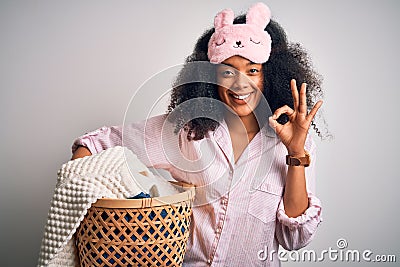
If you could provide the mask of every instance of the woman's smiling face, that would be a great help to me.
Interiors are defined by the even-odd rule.
[[[251,114],[257,106],[262,96],[263,89],[263,79],[262,64],[257,64],[252,62],[247,59],[240,56],[232,56],[224,61],[217,68],[218,93],[222,101],[227,105],[240,117],[247,116]]]

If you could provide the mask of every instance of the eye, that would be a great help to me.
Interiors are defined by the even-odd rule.
[[[260,70],[256,68],[251,68],[249,71],[250,74],[256,74],[260,72]]]
[[[228,69],[221,71],[222,76],[225,77],[231,77],[235,75],[235,72],[229,69]]]
[[[256,44],[260,44],[262,42],[258,41],[258,42],[251,39],[253,38],[250,38],[250,40],[250,41]]]

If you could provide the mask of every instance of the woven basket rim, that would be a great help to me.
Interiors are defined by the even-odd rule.
[[[195,187],[194,185],[181,182],[170,181],[173,185],[180,187],[185,191],[177,194],[166,196],[150,198],[134,199],[122,199],[106,198],[98,199],[92,206],[100,208],[146,208],[167,205],[176,204],[184,202],[193,201],[195,194]]]

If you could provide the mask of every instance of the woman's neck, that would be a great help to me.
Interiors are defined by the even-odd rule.
[[[225,119],[229,128],[230,132],[242,133],[242,134],[246,133],[248,135],[253,135],[257,133],[260,129],[259,124],[254,113],[248,114],[250,115],[238,117],[237,115],[232,113],[228,111],[226,114]]]
[[[260,129],[255,116],[253,113],[247,116],[238,117],[238,115],[227,112],[225,119],[226,123],[227,123],[230,135],[234,157],[235,163],[237,161],[247,146],[252,140],[256,135]]]

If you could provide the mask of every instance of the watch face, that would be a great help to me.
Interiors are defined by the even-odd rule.
[[[297,158],[291,158],[291,165],[296,166],[300,166],[301,165],[301,161]]]

